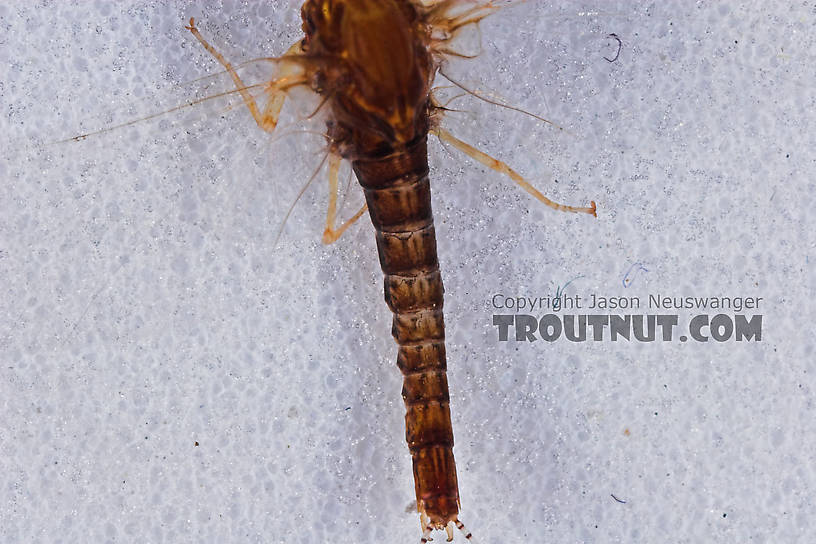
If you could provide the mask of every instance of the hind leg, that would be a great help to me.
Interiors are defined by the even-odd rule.
[[[422,531],[421,544],[426,544],[432,541],[431,535],[432,531],[432,527],[430,523],[430,520],[424,512],[420,512],[420,520]]]
[[[560,204],[551,200],[546,197],[507,164],[492,157],[452,135],[449,131],[442,128],[436,128],[431,131],[442,141],[452,145],[475,160],[492,169],[509,177],[519,186],[540,201],[550,207],[559,211],[590,214],[597,217],[595,201],[590,201],[590,207],[577,207]]]
[[[460,531],[465,535],[465,539],[469,541],[472,541],[472,537],[473,537],[472,533],[468,530],[466,528],[462,522],[461,522],[458,518],[453,520],[453,522]]]
[[[337,209],[337,198],[339,190],[338,177],[340,164],[342,160],[340,156],[332,154],[329,158],[329,202],[326,220],[326,226],[323,234],[322,241],[325,244],[330,244],[339,239],[342,235],[367,209],[367,205],[364,205],[356,214],[346,221],[340,227],[335,228]]]

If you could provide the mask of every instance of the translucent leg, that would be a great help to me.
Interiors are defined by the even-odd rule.
[[[332,154],[329,158],[329,202],[326,221],[326,227],[323,234],[322,241],[325,244],[330,244],[335,242],[367,209],[367,205],[365,205],[353,216],[339,227],[335,229],[337,206],[337,198],[339,190],[338,181],[339,168],[342,160],[340,156]]]
[[[453,521],[456,526],[465,536],[466,540],[471,541],[473,537],[472,533],[468,530],[466,528],[462,522],[461,522],[458,518]]]
[[[436,128],[431,131],[443,141],[452,145],[475,160],[492,169],[509,177],[518,185],[537,199],[552,208],[560,211],[578,213],[587,213],[597,217],[596,212],[596,205],[594,201],[590,201],[590,207],[577,207],[564,205],[553,201],[547,198],[507,164],[492,157],[455,137],[448,131],[442,128]]]
[[[430,520],[424,512],[420,512],[420,520],[422,531],[421,544],[426,544],[433,540],[431,537],[432,528],[430,524]]]
[[[210,44],[205,40],[195,25],[192,17],[189,26],[185,26],[211,55],[222,65],[232,78],[237,90],[241,95],[254,120],[260,128],[267,132],[273,132],[277,124],[280,113],[286,98],[286,89],[305,83],[305,79],[294,69],[299,67],[290,63],[282,63],[280,72],[280,76],[265,85],[269,98],[262,112],[258,106],[255,98],[248,90],[256,86],[247,86],[242,80],[230,62]],[[299,41],[289,48],[285,55],[276,60],[280,61],[285,60],[287,56],[297,56],[301,51]]]

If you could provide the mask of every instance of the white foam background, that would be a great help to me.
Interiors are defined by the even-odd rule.
[[[449,67],[461,80],[557,122],[564,132],[513,112],[463,98],[445,122],[457,135],[516,167],[551,198],[575,204],[598,201],[598,218],[554,213],[500,177],[432,139],[430,157],[439,250],[446,290],[449,373],[463,518],[481,543],[811,542],[816,531],[813,302],[814,276],[814,79],[816,7],[811,3],[702,3],[680,2],[531,2],[505,10],[482,23],[482,56]],[[294,209],[276,246],[276,232],[292,201],[322,158],[319,137],[300,134],[276,140],[258,130],[245,110],[214,101],[77,142],[54,141],[154,113],[231,87],[227,78],[182,85],[219,69],[182,26],[193,15],[205,35],[234,62],[278,54],[300,36],[298,5],[285,2],[43,2],[0,5],[0,279],[0,542],[419,542],[418,516],[405,510],[414,496],[409,454],[405,445],[401,385],[371,224],[363,219],[332,247],[320,245],[326,202],[325,175],[319,176]],[[573,278],[567,294],[762,296],[763,340],[749,343],[498,342],[490,299],[495,294],[547,296]],[[636,261],[649,268],[624,289],[622,278]],[[355,183],[345,215],[362,201]],[[610,64],[616,48],[611,32],[624,41],[619,59]]]

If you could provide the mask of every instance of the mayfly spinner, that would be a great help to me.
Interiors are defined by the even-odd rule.
[[[305,37],[280,57],[265,59],[278,64],[277,76],[263,85],[267,103],[260,105],[229,62],[206,41],[191,18],[188,28],[203,46],[226,68],[258,126],[269,133],[275,129],[288,89],[305,86],[322,97],[321,108],[328,108],[327,128],[330,198],[323,241],[333,243],[367,208],[375,230],[379,259],[384,275],[385,301],[394,314],[392,333],[398,345],[397,365],[404,375],[403,397],[406,408],[406,437],[412,458],[417,505],[422,525],[422,542],[428,542],[433,529],[445,530],[452,541],[454,525],[471,538],[459,519],[460,501],[454,457],[446,367],[442,280],[438,263],[428,175],[427,138],[429,132],[487,166],[506,175],[539,200],[558,210],[596,214],[594,201],[588,208],[565,206],[548,200],[510,167],[463,142],[438,125],[443,107],[433,100],[430,85],[447,55],[457,55],[451,43],[461,28],[475,24],[499,8],[496,4],[446,0],[425,3],[419,0],[308,0],[301,9]],[[339,165],[348,159],[365,194],[366,206],[339,227],[335,227]]]

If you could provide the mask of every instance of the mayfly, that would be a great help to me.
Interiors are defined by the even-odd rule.
[[[505,174],[539,200],[559,210],[595,214],[594,202],[587,208],[565,206],[548,200],[510,167],[463,142],[439,126],[438,117],[443,108],[432,99],[431,84],[446,55],[456,54],[449,45],[460,29],[475,24],[498,8],[494,3],[472,3],[450,0],[426,3],[415,0],[309,0],[301,7],[304,37],[280,57],[271,60],[279,65],[279,75],[265,85],[266,103],[262,110],[231,64],[201,35],[192,18],[187,28],[229,73],[257,124],[266,131],[274,131],[288,89],[304,85],[322,97],[321,106],[328,108],[327,137],[330,155],[329,166],[330,200],[323,240],[328,244],[336,240],[367,208],[375,231],[380,263],[384,276],[384,299],[394,315],[392,333],[398,345],[397,365],[404,375],[403,397],[406,409],[406,438],[412,458],[417,506],[422,526],[422,542],[428,542],[433,529],[445,530],[449,541],[453,539],[452,524],[472,538],[459,519],[460,499],[455,465],[447,379],[443,311],[443,286],[438,263],[428,174],[427,135],[431,133],[487,166]],[[348,159],[365,195],[366,205],[351,218],[335,228],[339,165]]]
[[[226,70],[259,128],[273,133],[289,90],[304,86],[321,97],[320,107],[327,112],[326,133],[329,157],[329,202],[323,239],[326,244],[336,241],[367,209],[376,233],[376,242],[384,280],[385,301],[393,313],[392,334],[398,344],[397,365],[404,375],[403,397],[406,409],[406,438],[412,459],[416,498],[422,529],[421,542],[429,542],[433,530],[444,530],[452,541],[454,525],[470,540],[471,536],[459,519],[460,498],[453,452],[454,444],[449,405],[443,312],[443,286],[438,262],[428,173],[427,137],[430,133],[486,166],[505,175],[537,199],[554,209],[595,215],[595,202],[588,207],[573,207],[552,202],[506,164],[465,143],[439,125],[445,107],[433,98],[432,81],[449,56],[464,56],[455,50],[452,43],[461,29],[477,23],[500,8],[497,3],[460,0],[307,0],[301,9],[304,37],[280,57],[262,59],[278,66],[275,77],[261,86],[267,101],[261,105],[253,93],[259,86],[246,86],[234,66],[205,39],[192,18],[186,28]],[[366,204],[348,220],[337,226],[338,173],[343,160],[348,160],[364,192]]]

